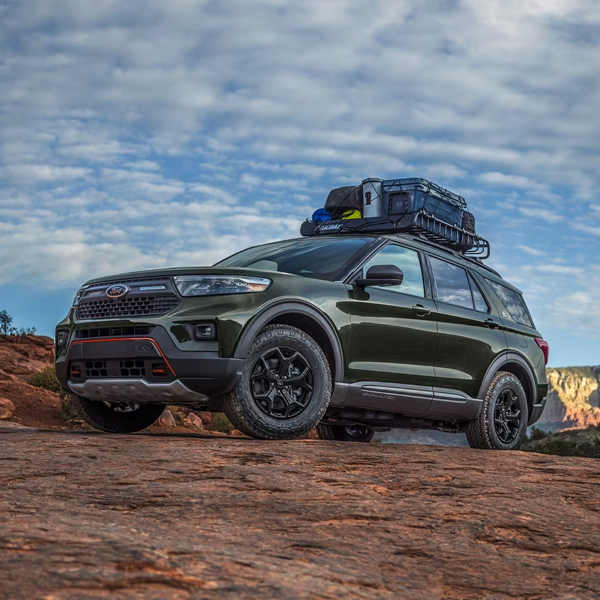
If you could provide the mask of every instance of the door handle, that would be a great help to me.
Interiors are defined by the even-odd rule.
[[[428,315],[431,314],[431,310],[427,308],[420,304],[419,304],[412,306],[412,309],[419,317],[423,317]]]
[[[491,329],[498,329],[500,326],[500,324],[494,320],[490,318],[485,321],[485,325]]]

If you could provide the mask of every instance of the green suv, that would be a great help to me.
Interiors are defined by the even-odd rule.
[[[535,328],[521,292],[480,261],[411,234],[349,234],[300,238],[252,247],[230,257],[212,267],[176,268],[132,273],[91,280],[79,290],[69,315],[56,327],[57,375],[84,421],[103,431],[128,433],[140,430],[155,422],[167,405],[184,405],[195,409],[223,411],[240,431],[257,439],[284,439],[299,437],[316,427],[322,439],[370,441],[375,431],[403,428],[465,432],[473,448],[516,449],[525,438],[527,426],[540,419],[548,389],[545,371],[549,348]]]

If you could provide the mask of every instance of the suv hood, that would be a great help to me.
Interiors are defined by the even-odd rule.
[[[252,276],[263,277],[272,279],[289,277],[296,278],[301,276],[273,271],[241,268],[207,267],[174,267],[172,268],[139,271],[123,273],[89,280],[83,285],[93,285],[112,282],[119,282],[129,280],[143,281],[150,278],[169,278],[174,276],[189,275],[211,275]]]

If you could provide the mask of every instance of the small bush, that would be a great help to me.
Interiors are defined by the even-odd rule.
[[[220,432],[228,434],[236,428],[233,425],[225,415],[224,413],[217,413],[212,413],[212,424],[209,428],[209,430]]]
[[[532,440],[540,440],[545,438],[548,434],[546,433],[542,430],[536,427],[532,427],[529,439]]]
[[[80,429],[82,428],[89,429],[89,426],[80,418],[78,414],[72,406],[69,394],[61,394],[60,411],[60,415],[66,426],[72,429]]]
[[[54,367],[48,366],[40,372],[34,374],[28,381],[30,385],[44,389],[55,393],[59,393],[62,391],[62,387],[58,379],[57,379]]]

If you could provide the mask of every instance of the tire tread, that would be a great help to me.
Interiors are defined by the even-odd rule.
[[[233,392],[221,398],[223,411],[236,428],[246,435],[254,438],[265,439],[291,439],[303,436],[315,427],[315,421],[319,422],[325,414],[331,397],[332,377],[328,362],[322,349],[308,334],[294,327],[286,325],[268,325],[263,329],[252,343],[248,352],[248,356],[252,355],[254,351],[266,341],[275,336],[282,339],[293,339],[301,342],[307,346],[318,356],[319,364],[323,370],[325,387],[324,394],[316,419],[307,422],[303,425],[293,424],[288,424],[284,421],[278,424],[276,429],[259,419],[250,417],[251,412],[245,408],[247,404],[254,401],[248,398],[243,385],[244,378]]]

